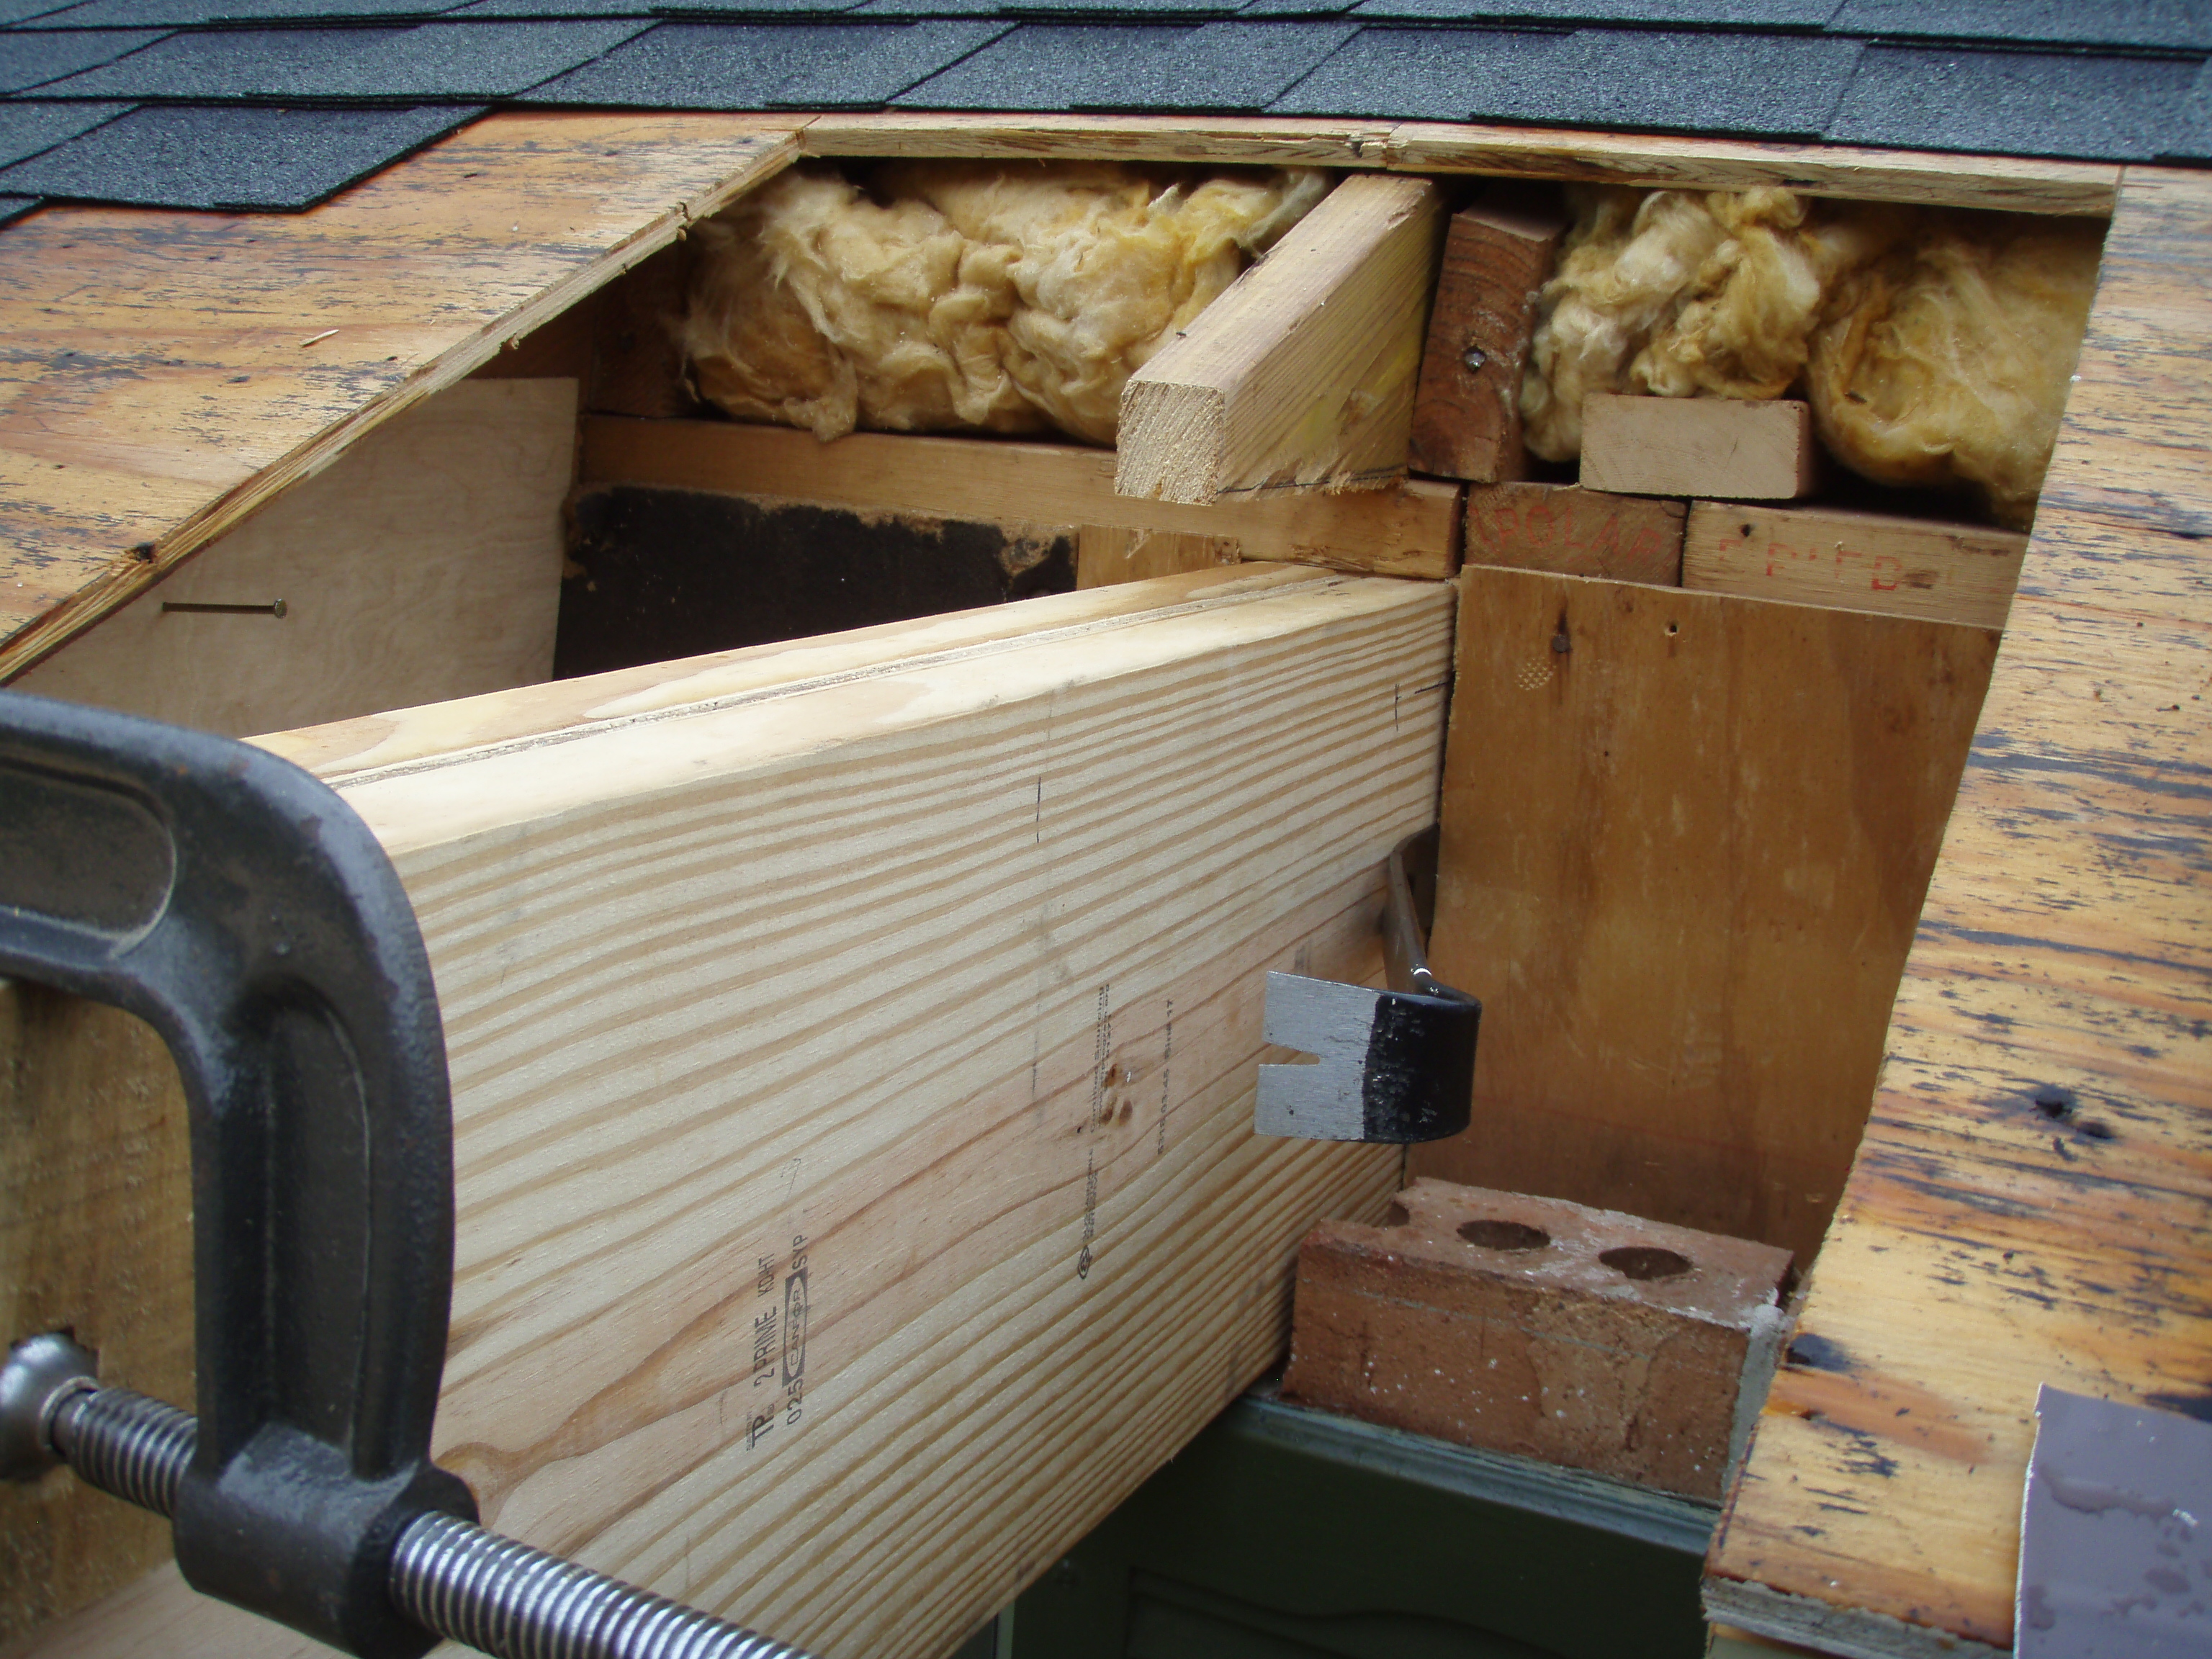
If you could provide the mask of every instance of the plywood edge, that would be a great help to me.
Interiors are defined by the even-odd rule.
[[[1072,159],[1172,162],[1381,167],[1388,159],[1390,122],[1252,118],[969,114],[901,112],[884,114],[825,113],[804,118],[801,149],[809,157]]]
[[[687,199],[678,200],[600,255],[481,326],[398,383],[222,495],[153,542],[135,547],[58,605],[35,617],[0,645],[1,685],[154,586],[198,551],[295,483],[320,471],[367,433],[493,359],[502,347],[555,318],[792,162],[799,155],[798,119],[777,118],[757,124],[762,144],[742,167]],[[530,112],[492,115],[463,131],[504,122],[544,119]],[[726,131],[737,117],[702,117]],[[525,152],[543,161],[549,149],[543,144]]]
[[[1843,1607],[1754,1583],[1716,1575],[1709,1568],[1700,1591],[1708,1621],[1839,1659],[2004,1659],[2008,1651],[1951,1632],[1909,1623],[1885,1613]]]
[[[1775,184],[1815,194],[2056,214],[2110,216],[2121,171],[2117,165],[1836,146],[1451,123],[1333,121],[1261,117],[1030,116],[902,112],[892,114],[823,113],[805,118],[802,149],[808,156],[1007,157],[1326,166],[1731,190]]]
[[[1391,128],[1385,165],[1395,170],[1483,174],[1657,187],[1732,189],[1777,185],[1814,195],[2071,216],[2111,216],[2121,173],[2117,165],[1833,146],[1437,123],[1404,123]]]

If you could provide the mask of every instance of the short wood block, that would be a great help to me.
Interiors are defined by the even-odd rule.
[[[1441,193],[1428,180],[1371,173],[1350,176],[1127,381],[1121,397],[1114,489],[1124,495],[1192,505],[1253,494],[1380,489],[1403,477],[1433,272],[1444,225]]]
[[[1580,482],[1586,488],[1620,493],[1754,500],[1796,500],[1809,492],[1815,481],[1817,453],[1808,404],[1788,399],[1677,398],[1594,392],[1584,400]]]
[[[1558,213],[1524,196],[1498,193],[1453,216],[1448,226],[1440,276],[1431,313],[1414,407],[1409,465],[1418,472],[1485,483],[1522,478],[1527,466],[1517,395],[1530,340],[1536,295],[1551,268],[1565,224]]]
[[[1738,1431],[1754,1417],[1785,1323],[1781,1309],[1792,1259],[1782,1249],[1552,1200],[1421,1179],[1405,1190],[1382,1227],[1323,1221],[1300,1246],[1291,1363],[1282,1385],[1285,1398],[1457,1443],[1527,1455],[1690,1495],[1719,1498]]]
[[[2002,629],[2008,616],[2027,542],[2026,535],[1992,529],[1826,508],[1786,508],[1703,501],[1691,507],[1684,550],[1681,584],[1691,588]]]
[[[1613,495],[1569,485],[1513,481],[1468,489],[1463,557],[1465,562],[1667,586],[1678,585],[1683,556],[1685,504],[1672,500]]]

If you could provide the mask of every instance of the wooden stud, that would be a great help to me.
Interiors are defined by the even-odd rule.
[[[1243,496],[1201,507],[1121,495],[1115,489],[1115,455],[1100,448],[987,440],[856,433],[825,446],[798,429],[722,422],[644,422],[602,417],[584,422],[584,482],[635,483],[792,498],[977,522],[1119,528],[1237,543],[1246,559],[1313,563],[1384,574],[1442,578],[1457,568],[1460,507],[1458,486],[1415,478],[1390,489],[1327,495]]]
[[[1413,417],[1409,465],[1418,472],[1486,483],[1522,478],[1526,468],[1518,399],[1522,371],[1530,342],[1536,293],[1550,272],[1565,224],[1556,205],[1525,191],[1513,195],[1495,189],[1482,201],[1454,215],[1449,221]]]
[[[1750,400],[1717,398],[1668,398],[1593,392],[1584,402],[1580,481],[1585,488],[1635,494],[1763,500],[1796,500],[1814,488],[1819,454],[1808,404],[1791,399]]]
[[[2028,538],[2011,532],[1833,509],[1784,507],[1698,501],[1689,512],[1683,555],[1682,586],[1700,590],[1909,616],[2001,629],[2009,609]]]
[[[1518,482],[1468,488],[1464,562],[1668,586],[1680,584],[1686,506],[1672,500],[1611,495],[1570,485]]]
[[[1485,1000],[1473,1131],[1413,1151],[1413,1170],[1473,1185],[1537,1193],[1779,1246],[1810,1261],[1849,1171],[1883,1055],[1883,1032],[1997,643],[1981,629],[1471,565],[1465,567],[1431,959],[1440,977]]]
[[[1442,215],[1440,194],[1426,181],[1362,174],[1346,179],[1273,248],[1125,384],[1121,409],[1115,489],[1124,495],[1195,505],[1253,493],[1373,489],[1401,477]]]
[[[1212,572],[1000,607],[995,636],[931,619],[848,641],[763,648],[706,690],[696,664],[664,665],[657,693],[640,675],[484,698],[471,736],[526,732],[350,775],[341,789],[392,854],[422,927],[441,1001],[454,1088],[457,1277],[435,1448],[501,1529],[826,1653],[947,1653],[1182,1445],[1281,1352],[1295,1242],[1322,1217],[1379,1215],[1399,1177],[1396,1149],[1262,1139],[1249,1132],[1266,969],[1358,978],[1379,971],[1380,860],[1433,812],[1453,595],[1442,586],[1297,572]],[[167,1578],[53,1638],[127,1654],[201,1618]],[[289,1632],[235,1613],[216,1652],[240,1659],[293,1651]],[[808,1318],[797,1360],[781,1324],[790,1280],[805,1274]],[[88,1115],[52,1112],[46,1133],[82,1135]],[[190,1201],[179,1181],[159,1194],[172,1225]],[[547,703],[590,717],[546,728]]]

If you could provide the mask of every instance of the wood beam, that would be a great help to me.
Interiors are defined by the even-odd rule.
[[[443,1007],[455,1090],[458,1276],[436,1446],[501,1529],[828,1653],[944,1655],[1087,1530],[1280,1352],[1296,1243],[1321,1216],[1378,1214],[1398,1178],[1396,1150],[1259,1139],[1249,1126],[1266,968],[1361,977],[1378,970],[1379,860],[1433,811],[1453,597],[1441,584],[1233,571],[1142,584],[1024,603],[1036,633],[952,645],[922,623],[907,654],[878,629],[872,665],[786,653],[782,681],[657,709],[638,685],[579,721],[549,724],[538,687],[513,693],[509,735],[354,775],[341,787],[393,856],[423,927]],[[211,1620],[163,1579],[57,1630],[46,1651],[119,1651]],[[756,1339],[803,1270],[809,1310],[799,1386],[755,1365]],[[238,1615],[212,1651],[259,1659],[297,1641]]]
[[[1428,181],[1358,174],[1344,181],[1172,341],[1129,378],[1121,394],[1115,486],[1119,494],[1197,505],[1243,495],[1372,489],[1398,481],[1405,472],[1413,405],[1443,223],[1442,196]]]
[[[722,422],[649,422],[596,416],[583,422],[583,482],[642,483],[788,498],[979,522],[1100,526],[1235,541],[1245,559],[1315,563],[1382,574],[1443,578],[1457,568],[1460,490],[1450,483],[1412,479],[1388,489],[1309,496],[1239,497],[1202,507],[1128,497],[1115,492],[1114,453],[1074,446],[858,433],[826,446],[797,429]]]

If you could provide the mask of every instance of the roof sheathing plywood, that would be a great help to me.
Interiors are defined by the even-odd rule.
[[[2124,178],[2087,336],[1992,682],[1892,1018],[1885,1068],[1857,1160],[1811,1277],[1809,1299],[1708,1564],[1707,1608],[1729,1623],[1838,1652],[1899,1656],[1998,1652],[2011,1646],[2021,1505],[2038,1383],[2204,1417],[2212,1406],[2212,732],[2201,699],[2212,690],[2212,588],[2200,540],[2212,518],[2212,175],[2130,168]]]
[[[505,113],[479,122],[313,210],[295,216],[65,208],[37,215],[0,236],[0,678],[3,681],[148,587],[181,561],[392,414],[458,379],[785,165],[798,153],[792,122],[726,115],[629,116]]]

